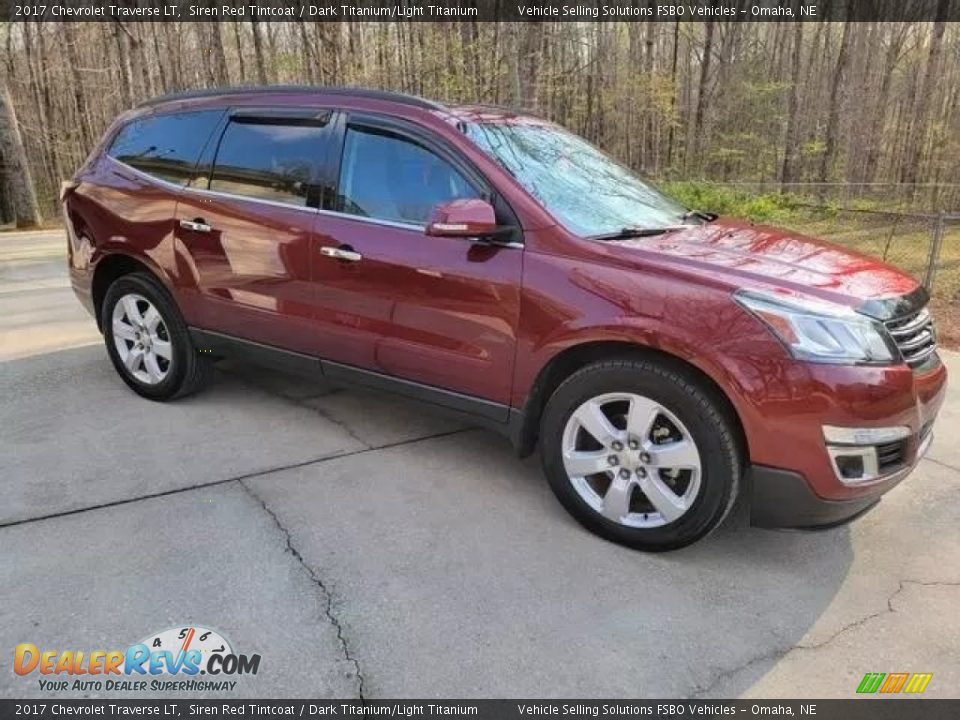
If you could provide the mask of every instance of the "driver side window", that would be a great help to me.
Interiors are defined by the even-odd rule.
[[[444,160],[420,145],[391,133],[373,129],[352,127],[347,130],[341,164],[335,210],[362,217],[418,225],[425,225],[433,208],[440,203],[459,198],[474,198],[481,197],[459,172]]]

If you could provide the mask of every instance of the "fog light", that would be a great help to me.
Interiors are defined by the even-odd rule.
[[[827,451],[838,479],[845,484],[851,485],[869,482],[896,471],[904,462],[905,452],[904,440],[911,435],[910,427],[902,426],[867,428],[841,427],[825,425],[822,429]]]
[[[864,463],[862,457],[853,455],[837,455],[834,459],[841,478],[853,480],[861,479],[864,474]]]

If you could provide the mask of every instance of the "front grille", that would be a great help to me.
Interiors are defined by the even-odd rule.
[[[878,464],[878,468],[881,474],[904,463],[906,452],[906,440],[900,440],[894,442],[877,445],[876,448]]]
[[[911,367],[916,368],[925,362],[936,350],[936,336],[929,310],[925,308],[920,311],[906,316],[887,321],[885,325],[900,351],[906,363]]]

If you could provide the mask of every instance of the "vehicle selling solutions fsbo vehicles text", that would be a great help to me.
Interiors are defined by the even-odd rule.
[[[778,7],[774,8],[752,5],[748,8],[740,8],[723,6],[711,7],[692,5],[659,5],[652,7],[639,7],[615,5],[584,5],[573,4],[560,6],[539,6],[517,5],[517,12],[522,17],[553,18],[588,18],[592,19],[607,18],[688,18],[693,19],[771,16],[794,17],[798,14],[792,7]],[[799,16],[817,17],[817,5],[804,5],[799,7]]]

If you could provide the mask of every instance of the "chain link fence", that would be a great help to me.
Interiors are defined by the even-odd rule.
[[[778,181],[703,181],[708,185],[740,189],[754,194],[785,193],[808,200],[813,204],[838,207],[850,210],[883,210],[891,212],[910,212],[934,214],[942,210],[960,209],[960,183],[901,183],[879,182],[866,183],[848,182],[800,182],[782,183]]]
[[[819,237],[882,259],[910,273],[925,285],[933,296],[960,302],[960,184],[935,185],[829,183],[715,182],[705,181],[698,184],[728,192],[748,209],[759,208],[760,220],[784,225],[808,235]]]
[[[960,349],[960,184],[934,185],[823,183],[793,183],[785,185],[769,182],[697,182],[711,192],[716,189],[718,201],[733,197],[734,206],[748,214],[755,210],[757,221],[782,226],[847,247],[886,261],[912,275],[928,289],[932,298],[931,307],[937,321],[942,344]]]

